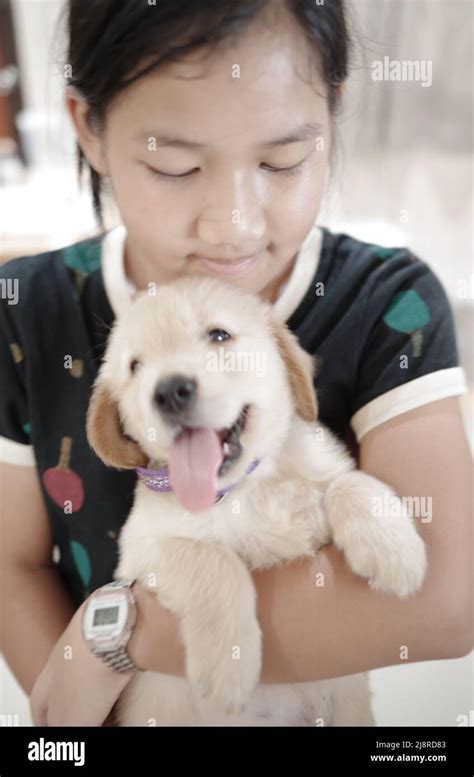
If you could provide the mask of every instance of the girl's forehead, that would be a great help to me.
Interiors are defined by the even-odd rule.
[[[166,130],[166,124],[182,124],[181,129],[196,136],[201,129],[215,129],[220,136],[224,132],[240,131],[244,126],[248,134],[258,134],[262,129],[266,130],[264,141],[276,121],[280,126],[294,114],[318,105],[323,113],[325,86],[320,74],[314,52],[301,29],[293,24],[273,35],[269,30],[250,29],[232,45],[222,45],[208,53],[196,52],[179,62],[168,63],[152,71],[132,84],[117,105],[117,117],[127,123],[133,132],[141,127],[145,130],[156,124]],[[209,139],[202,137],[203,144]]]

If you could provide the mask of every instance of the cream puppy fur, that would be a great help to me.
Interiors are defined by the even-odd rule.
[[[116,704],[118,725],[333,725],[374,725],[367,674],[296,684],[259,684],[262,650],[261,632],[256,616],[256,597],[251,571],[313,555],[318,547],[332,541],[344,554],[351,569],[381,593],[405,597],[420,588],[426,571],[425,547],[401,499],[387,500],[393,509],[382,518],[374,516],[374,498],[397,497],[391,487],[356,469],[356,464],[344,445],[319,420],[314,384],[315,360],[300,347],[296,337],[284,326],[273,321],[271,305],[225,281],[205,276],[161,285],[153,296],[141,293],[114,324],[92,394],[87,420],[88,441],[105,464],[115,468],[161,467],[168,463],[173,492],[155,493],[138,479],[133,507],[119,537],[119,563],[114,577],[134,578],[155,590],[160,602],[178,617],[186,656],[186,678],[146,672],[135,675]],[[233,431],[230,460],[223,438],[238,418],[246,423]],[[214,369],[219,348],[232,368]],[[213,501],[217,489],[234,486],[220,501]],[[249,475],[245,471],[256,458],[261,462]]]

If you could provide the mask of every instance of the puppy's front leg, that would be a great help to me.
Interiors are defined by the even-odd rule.
[[[156,571],[157,594],[160,602],[180,618],[182,635],[186,653],[186,674],[199,700],[205,699],[228,712],[241,712],[259,681],[261,666],[261,632],[256,616],[256,593],[250,572],[236,554],[226,548],[185,538],[168,538],[159,541]]]
[[[335,544],[343,551],[352,571],[368,580],[371,587],[378,591],[396,594],[403,598],[419,589],[424,579],[427,564],[425,546],[415,527],[413,520],[395,491],[386,484],[361,471],[357,470],[337,477],[328,487],[324,497],[327,518]],[[390,509],[380,516],[377,505],[389,505]]]

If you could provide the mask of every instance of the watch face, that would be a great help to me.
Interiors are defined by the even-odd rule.
[[[127,640],[130,633],[130,614],[129,600],[124,591],[113,591],[109,593],[101,593],[90,599],[84,612],[83,627],[84,637],[95,650],[112,650],[123,645]]]
[[[112,606],[97,607],[94,611],[92,626],[116,625],[118,623],[120,607],[117,605]]]

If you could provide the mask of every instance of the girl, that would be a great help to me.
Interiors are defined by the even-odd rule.
[[[342,0],[286,0],[219,0],[196,3],[183,0],[91,2],[68,0],[67,106],[78,137],[80,165],[90,167],[93,202],[98,218],[102,220],[102,193],[106,181],[120,212],[124,226],[54,252],[12,260],[1,271],[7,298],[2,300],[1,363],[6,382],[0,410],[4,507],[3,652],[29,698],[36,725],[102,725],[133,671],[116,673],[89,652],[81,634],[81,615],[89,595],[114,577],[117,537],[131,507],[135,474],[107,469],[90,450],[85,435],[85,412],[111,323],[138,290],[184,276],[205,273],[225,278],[271,302],[306,350],[321,357],[317,386],[321,420],[352,445],[361,469],[391,484],[399,494],[433,506],[415,516],[427,546],[429,571],[421,591],[406,601],[377,594],[352,574],[332,544],[320,550],[313,559],[254,574],[264,645],[262,683],[316,680],[398,663],[464,655],[471,647],[468,625],[471,555],[469,511],[470,458],[457,397],[465,391],[463,371],[459,365],[452,316],[444,289],[428,265],[404,248],[385,249],[315,227],[335,140],[335,119],[348,69],[349,38]],[[177,622],[147,589],[134,584],[139,617],[126,651],[137,668],[184,675],[184,656]]]

